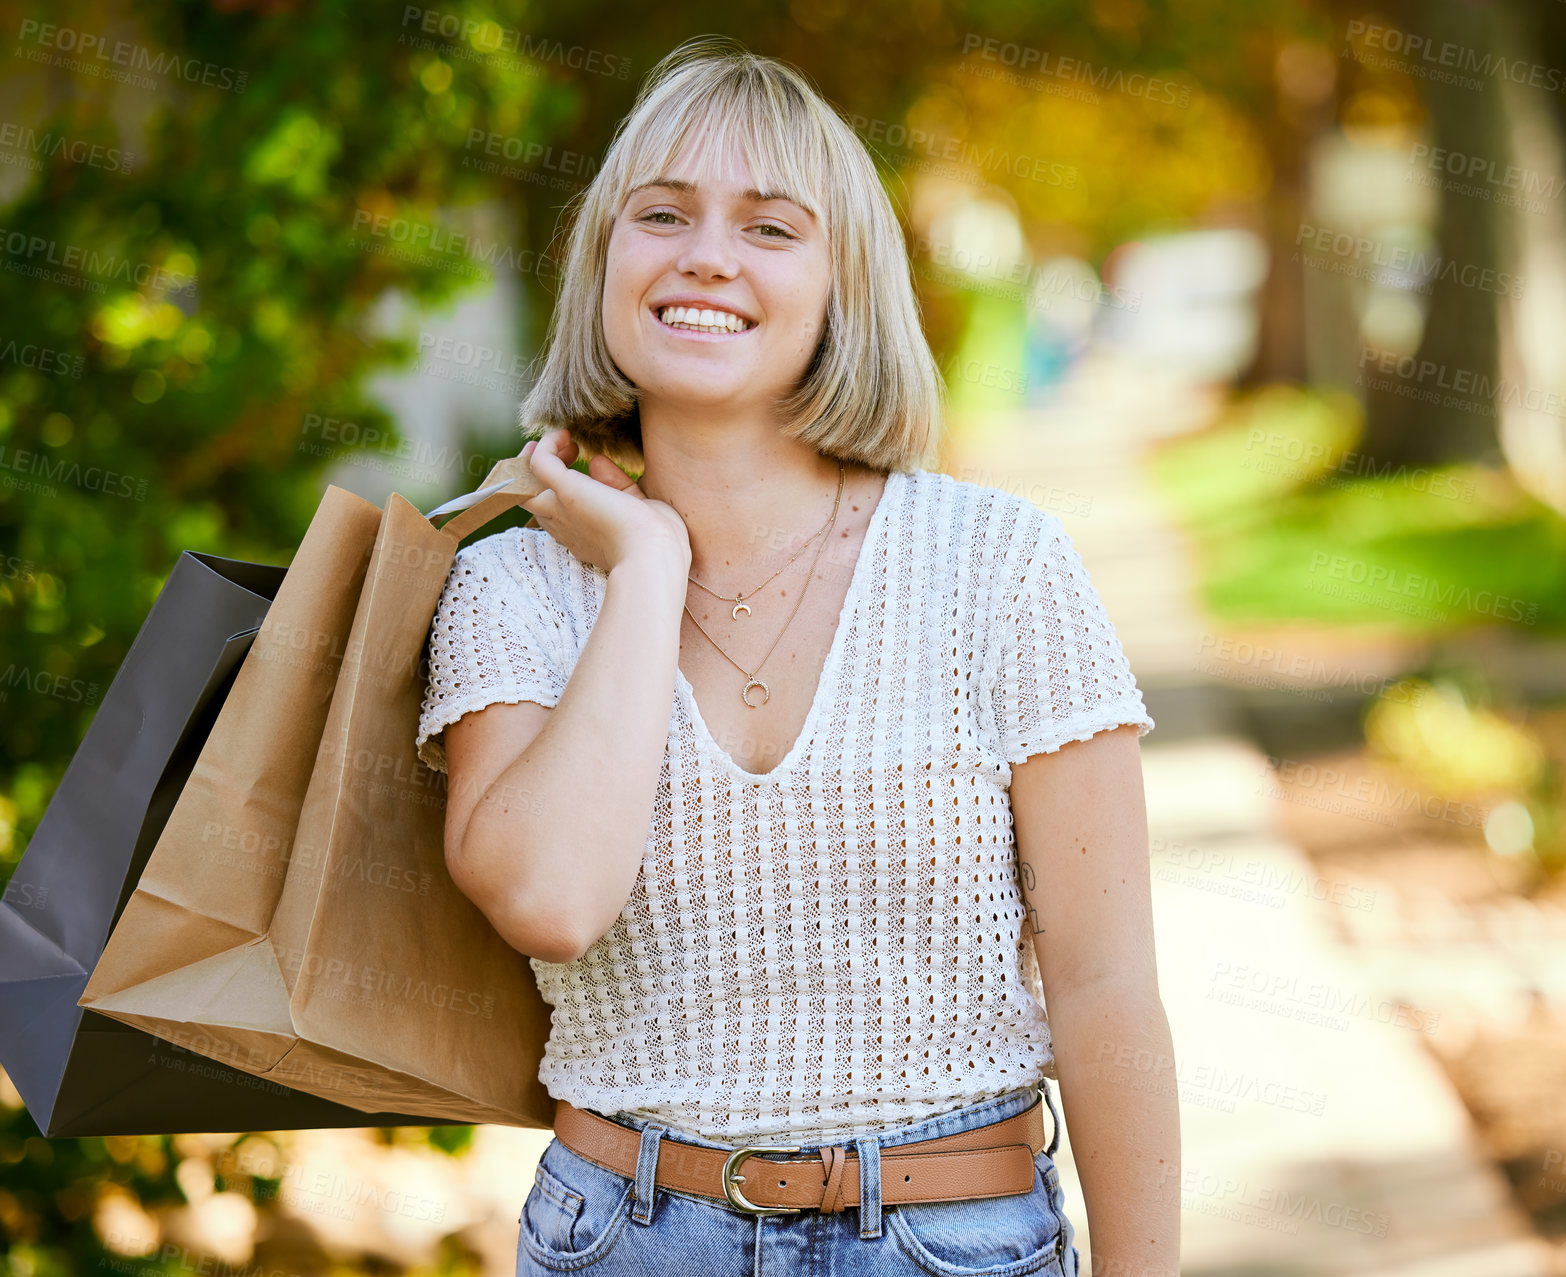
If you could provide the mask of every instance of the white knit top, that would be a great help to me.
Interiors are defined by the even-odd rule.
[[[719,1142],[841,1143],[1039,1082],[1053,1056],[1033,942],[1018,877],[1009,792],[1012,764],[1125,723],[1154,727],[1110,621],[1060,520],[1023,498],[933,471],[890,472],[865,536],[812,706],[797,741],[771,773],[750,774],[715,744],[684,675],[677,669],[666,750],[639,877],[615,924],[575,963],[529,960],[553,1016],[539,1076],[550,1095],[610,1116],[623,1111]],[[590,633],[608,580],[532,525],[485,537],[459,551],[440,599],[429,640],[429,682],[416,738],[421,759],[444,771],[443,726],[492,702],[556,704]]]

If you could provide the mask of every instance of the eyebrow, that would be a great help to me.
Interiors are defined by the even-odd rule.
[[[627,193],[628,198],[643,190],[650,188],[662,188],[688,194],[696,192],[697,184],[683,179],[661,178],[637,186]],[[777,192],[766,192],[751,186],[739,193],[743,201],[759,203],[773,201],[784,201],[793,203],[808,213],[808,209],[788,194]]]

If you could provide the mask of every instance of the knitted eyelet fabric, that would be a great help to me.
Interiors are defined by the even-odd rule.
[[[1009,794],[1012,764],[1121,725],[1154,726],[1107,614],[1060,520],[1023,498],[933,471],[891,472],[860,552],[812,707],[797,742],[771,773],[751,774],[715,745],[683,674],[677,673],[661,775],[638,879],[617,920],[577,962],[529,961],[553,1016],[540,1076],[550,1095],[605,1114],[628,1112],[716,1142],[837,1143],[923,1119],[1041,1080],[1053,1058],[1033,940],[1025,931]],[[556,705],[592,628],[608,579],[531,526],[483,538],[458,552],[435,615],[417,747],[427,765],[444,771],[443,727],[494,702]]]

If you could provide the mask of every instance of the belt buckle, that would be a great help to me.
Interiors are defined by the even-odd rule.
[[[749,1145],[736,1150],[726,1158],[723,1169],[722,1180],[726,1198],[736,1209],[755,1215],[774,1215],[788,1213],[799,1213],[806,1208],[768,1208],[751,1203],[744,1198],[736,1182],[743,1182],[746,1177],[735,1173],[737,1167],[752,1153],[765,1152],[799,1152],[802,1146],[783,1146]]]

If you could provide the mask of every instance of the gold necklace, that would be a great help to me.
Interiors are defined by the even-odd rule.
[[[813,575],[826,541],[824,536],[812,562],[810,571],[787,621],[771,646],[753,671],[747,671],[726,652],[699,623],[686,603],[685,610],[702,633],[725,658],[745,675],[747,680],[740,694],[743,703],[749,708],[758,708],[770,701],[770,690],[767,684],[756,675],[775,649],[801,605]],[[827,531],[835,524],[844,483],[844,471],[840,465],[838,493]],[[765,698],[759,704],[748,701],[748,694],[751,686],[760,686]]]
[[[742,610],[747,616],[751,614],[751,607],[744,600],[757,594],[778,575],[792,565],[815,538],[823,535],[828,528],[824,526],[804,542],[798,551],[779,569],[759,585],[751,590],[731,597],[721,595],[702,584],[692,576],[688,576],[689,581],[715,597],[732,603],[731,618],[738,620]],[[840,462],[839,473],[839,491],[841,492],[844,475],[844,469]]]

